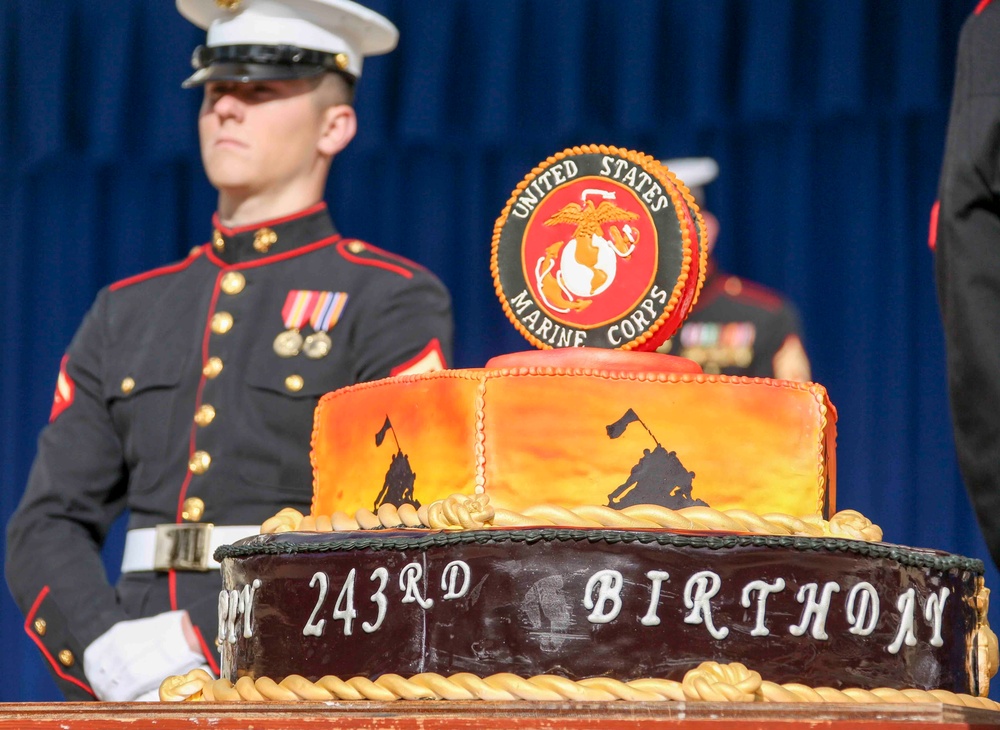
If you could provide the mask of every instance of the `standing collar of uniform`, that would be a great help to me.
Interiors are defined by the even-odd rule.
[[[214,255],[227,265],[232,265],[265,260],[281,254],[286,254],[306,245],[334,236],[337,234],[324,201],[313,206],[285,217],[232,228],[223,226],[217,212],[213,216],[213,232],[210,247]]]

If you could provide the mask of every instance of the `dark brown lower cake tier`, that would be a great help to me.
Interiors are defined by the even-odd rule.
[[[254,537],[218,550],[226,590],[220,596],[223,675],[233,681],[242,676],[280,678],[297,673],[309,678],[470,672],[482,676],[508,671],[520,675],[556,674],[573,679],[604,675],[623,680],[647,677],[677,679],[702,661],[741,662],[771,681],[837,687],[911,687],[979,694],[977,646],[981,618],[976,603],[983,570],[982,562],[933,551],[832,538],[782,537],[633,530],[536,528],[461,532],[395,531],[336,533],[292,533]]]

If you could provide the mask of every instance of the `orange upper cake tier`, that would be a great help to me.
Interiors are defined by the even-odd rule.
[[[544,503],[562,506],[603,505],[618,508],[639,504],[656,504],[674,509],[694,506],[828,517],[834,511],[836,413],[822,385],[705,375],[692,362],[662,355],[579,350],[529,352],[493,359],[484,369],[452,370],[359,384],[325,395],[317,408],[313,435],[314,515],[377,509],[384,503],[426,505],[454,494],[486,493],[494,507],[516,511]]]

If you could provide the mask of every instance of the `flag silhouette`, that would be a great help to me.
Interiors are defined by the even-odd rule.
[[[388,430],[392,428],[392,425],[388,416],[387,416],[385,420],[384,424],[379,432],[375,436],[375,442],[376,446],[380,446],[382,443]]]
[[[630,424],[639,420],[639,418],[633,409],[629,408],[623,416],[614,423],[606,426],[607,433],[610,438],[616,439],[622,435]]]

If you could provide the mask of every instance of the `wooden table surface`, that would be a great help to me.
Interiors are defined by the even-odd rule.
[[[937,729],[1000,728],[1000,712],[974,710],[938,704],[874,705],[848,704],[749,704],[727,703],[635,703],[615,702],[569,703],[402,701],[398,702],[264,703],[0,703],[0,730],[18,729],[103,730],[154,728],[165,730],[208,728],[215,730],[552,730],[721,730],[726,727],[741,730],[828,728],[839,730],[915,730],[930,725]]]

